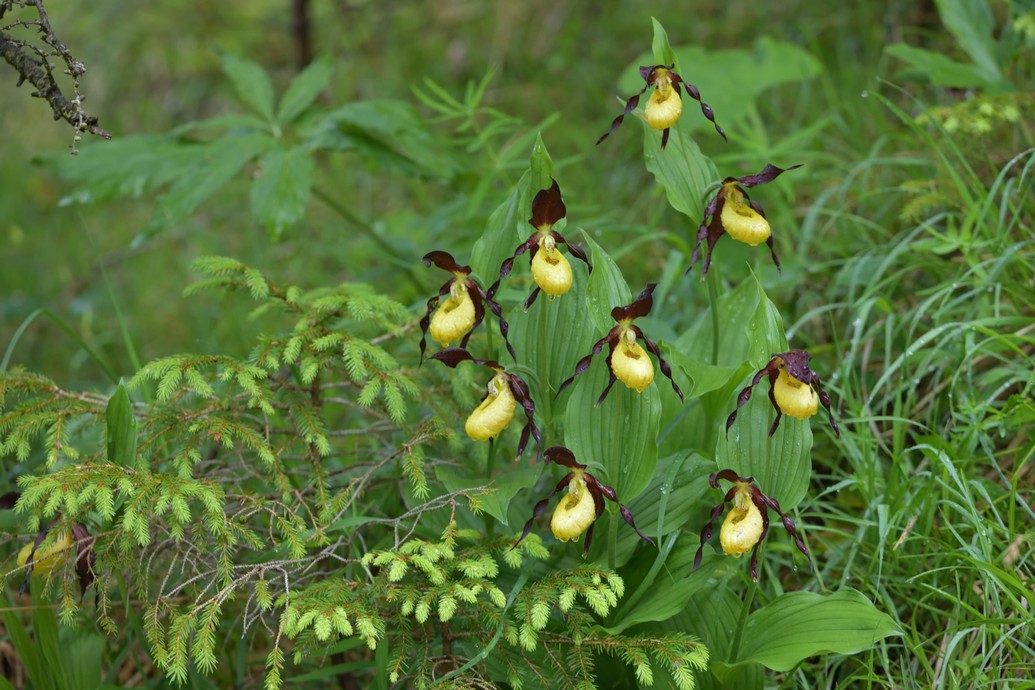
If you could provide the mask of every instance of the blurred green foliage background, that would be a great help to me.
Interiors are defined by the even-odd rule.
[[[460,2],[314,2],[309,5],[313,52],[330,56],[334,76],[323,102],[337,104],[368,98],[400,98],[419,105],[413,93],[427,77],[455,96],[493,70],[485,103],[530,125],[550,121],[545,138],[567,179],[572,201],[597,213],[580,213],[582,226],[627,237],[645,231],[647,218],[678,234],[693,232],[672,211],[652,212],[658,193],[640,167],[627,164],[638,157],[639,137],[624,133],[597,150],[591,145],[619,107],[617,74],[649,47],[649,12],[640,2],[599,3],[536,1],[516,3]],[[0,226],[7,260],[0,282],[0,332],[11,333],[34,308],[46,307],[67,317],[124,372],[127,368],[105,275],[138,343],[142,360],[177,351],[249,343],[248,323],[224,324],[219,307],[178,299],[190,259],[203,254],[227,254],[261,266],[278,266],[283,279],[316,283],[349,279],[391,286],[401,270],[382,261],[354,260],[376,251],[315,199],[306,218],[279,243],[271,245],[230,190],[202,208],[203,214],[137,247],[130,242],[148,222],[151,199],[93,206],[59,204],[69,191],[39,159],[64,155],[71,134],[65,122],[51,122],[46,105],[8,83],[0,100],[0,114],[8,134],[0,142]],[[164,132],[180,124],[238,110],[219,65],[219,51],[238,53],[264,65],[281,91],[300,68],[300,48],[289,1],[230,4],[156,1],[129,11],[123,3],[51,1],[47,6],[60,37],[88,67],[83,86],[87,107],[115,137]],[[785,163],[813,158],[809,144],[821,140],[825,160],[841,165],[864,154],[889,114],[860,96],[881,72],[881,46],[937,21],[933,11],[910,3],[851,3],[832,13],[826,3],[659,2],[648,8],[666,23],[676,45],[753,51],[766,36],[798,44],[813,53],[825,68],[820,79],[767,90],[745,122],[761,142],[783,142],[822,116],[827,126],[785,152]],[[497,199],[464,200],[469,184],[437,180],[415,182],[376,170],[374,178],[362,157],[325,161],[332,172],[317,184],[399,246],[415,266],[429,239],[448,233],[458,240],[476,235]],[[40,322],[21,340],[16,361],[53,371],[68,366],[71,380],[93,377],[71,353],[74,348],[51,326]],[[751,88],[751,73],[700,72],[688,64],[688,76],[707,96],[722,84],[726,101]],[[812,165],[813,192],[803,194],[798,180],[797,203],[803,205],[834,182],[840,171]],[[497,161],[466,158],[460,177],[494,174]],[[705,152],[759,161],[755,155],[704,137]],[[501,137],[499,159],[514,168],[528,152],[509,150]],[[718,94],[710,98],[721,119],[725,112]],[[723,120],[742,142],[739,124]],[[501,172],[495,192],[509,180]],[[445,134],[451,123],[432,125]],[[648,275],[653,266],[632,267]]]

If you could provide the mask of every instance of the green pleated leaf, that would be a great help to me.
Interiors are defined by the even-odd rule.
[[[689,116],[697,115],[692,112],[683,115],[679,123],[670,129],[670,136],[665,150],[661,151],[661,134],[648,125],[645,121],[641,121],[644,131],[644,157],[647,170],[652,173],[660,186],[664,189],[669,203],[674,209],[687,216],[695,228],[701,221],[704,208],[706,204],[705,193],[708,186],[721,179],[714,163],[700,151],[699,147],[690,136],[680,131],[680,123]],[[690,106],[683,106],[691,110]]]
[[[768,394],[769,384],[767,377],[756,386],[750,402],[742,408],[728,434],[724,432],[725,418],[721,419],[722,429],[716,445],[716,463],[721,468],[732,468],[741,475],[754,477],[762,491],[779,502],[786,512],[799,504],[807,492],[811,471],[811,450],[813,438],[809,420],[802,421],[784,415],[776,433],[770,438],[768,433],[775,416]],[[749,368],[731,392],[725,414],[732,412],[736,403],[736,393],[750,383],[751,378],[775,353],[787,351],[788,347],[780,314],[773,303],[769,300],[757,278],[753,277],[742,285],[746,292],[754,288],[756,300],[749,317],[745,319],[748,341],[746,355]],[[737,312],[734,318],[743,319],[745,312]]]
[[[469,475],[463,471],[439,465],[435,467],[436,475],[450,493],[489,484],[491,489],[489,493],[478,498],[482,508],[504,526],[508,525],[508,510],[511,501],[517,493],[533,486],[543,469],[541,465],[534,467],[512,469],[493,478],[491,482],[483,477]]]
[[[663,26],[656,18],[652,17],[653,36],[652,43],[652,49],[654,60],[654,64],[668,65],[676,62],[676,56],[669,42],[667,33]],[[678,72],[678,63],[675,70]]]
[[[553,162],[539,132],[536,137],[530,160],[531,184],[529,191],[532,199],[541,190],[551,188],[553,180]],[[528,211],[530,216],[531,208],[531,200],[530,198]]]
[[[286,230],[303,218],[310,195],[314,163],[309,151],[300,146],[289,149],[274,148],[260,160],[260,172],[251,187],[251,209],[256,218],[263,222],[272,237],[277,240]]]
[[[560,384],[574,372],[575,365],[580,358],[589,353],[593,343],[599,336],[586,306],[588,288],[587,272],[578,260],[573,262],[574,280],[572,290],[553,300],[542,294],[526,313],[518,306],[506,312],[510,325],[510,339],[517,355],[518,362],[533,373],[528,379],[541,425],[545,427],[552,423],[557,402],[555,397]],[[525,285],[529,292],[534,285],[529,278]],[[528,275],[527,264],[520,269],[523,275]],[[510,281],[516,277],[512,272]],[[544,439],[547,446],[552,444]]]
[[[709,490],[707,476],[716,469],[713,461],[696,453],[689,456],[682,453],[659,458],[651,482],[645,490],[626,504],[632,513],[637,526],[660,545],[665,539],[681,528],[697,529],[707,515],[702,498]],[[611,518],[619,520],[615,550],[615,564],[620,568],[627,565],[641,547],[654,555],[658,550],[648,545],[617,515],[606,514],[599,519],[598,534],[606,534]],[[590,561],[601,562],[608,557],[608,545],[606,539],[595,539],[588,555]]]
[[[526,172],[519,182],[516,189],[493,211],[484,230],[473,246],[470,263],[474,274],[482,280],[486,289],[495,281],[499,274],[500,266],[505,259],[513,255],[515,248],[531,234],[532,228],[527,224],[519,205],[522,194],[520,190],[529,186],[530,173]],[[525,235],[520,234],[526,230]]]
[[[583,465],[591,462],[600,463],[606,472],[602,479],[616,490],[619,502],[628,503],[645,489],[652,479],[657,461],[657,439],[661,410],[661,402],[656,380],[640,394],[619,382],[615,383],[605,401],[598,407],[595,402],[606,386],[609,376],[603,352],[594,361],[589,370],[577,378],[566,407],[565,444]]]
[[[707,585],[701,588],[692,595],[688,604],[676,615],[654,626],[660,631],[689,633],[698,637],[709,650],[711,672],[723,670],[723,681],[710,673],[698,677],[698,690],[726,690],[730,688],[763,688],[765,668],[754,663],[731,669],[720,662],[726,661],[742,606],[743,587],[741,578],[723,577],[718,573]],[[701,568],[711,567],[715,569],[737,567],[736,559],[716,556],[710,558],[706,555]],[[672,686],[662,682],[660,687],[667,688]]]
[[[319,94],[327,85],[332,74],[329,60],[324,57],[314,61],[293,79],[280,101],[277,113],[277,119],[283,125],[291,122],[305,111],[314,101]]]
[[[529,167],[522,176],[512,194],[492,213],[485,231],[475,243],[472,252],[471,265],[474,273],[485,281],[486,288],[497,279],[503,261],[514,254],[516,247],[525,241],[534,231],[528,221],[531,214],[531,202],[537,192],[551,187],[553,178],[553,162],[539,134],[536,138],[530,158]]]
[[[734,469],[740,476],[753,476],[757,485],[765,494],[777,500],[785,512],[790,511],[801,502],[808,490],[811,470],[811,449],[813,441],[809,420],[800,421],[784,415],[776,433],[770,438],[768,432],[775,414],[768,398],[768,379],[764,379],[747,405],[743,407],[728,434],[720,432],[715,452],[717,467]]]
[[[772,353],[787,350],[781,322],[757,281],[753,278],[741,282],[735,289],[720,296],[718,303],[720,327],[717,365],[711,363],[713,335],[710,309],[697,320],[694,326],[677,339],[670,361],[682,378],[687,378],[694,384],[688,388],[688,399],[701,398],[699,411],[683,423],[677,433],[698,448],[714,449],[726,418],[734,408],[736,395],[750,377],[768,361]]]
[[[607,628],[613,634],[618,634],[635,624],[666,620],[679,613],[687,604],[693,594],[706,587],[718,569],[724,568],[723,557],[709,556],[695,573],[691,571],[698,544],[697,536],[687,531],[679,536],[670,552],[666,555],[662,554],[664,562],[657,568],[646,556],[638,562],[635,576],[624,575],[626,582],[636,582],[636,588],[629,593]]]
[[[222,69],[230,80],[241,101],[253,108],[258,114],[271,123],[274,119],[274,96],[272,84],[265,70],[256,63],[236,55],[224,54],[221,59]]]
[[[714,470],[714,463],[696,454],[688,458],[684,455],[672,456],[659,459],[652,481],[640,495],[626,503],[634,516],[637,526],[646,534],[659,542],[665,536],[687,525],[693,530],[698,530],[707,515],[696,511],[701,499],[709,489],[706,477]],[[632,530],[624,528],[624,522],[619,524],[618,538],[616,548],[616,562],[620,565],[625,563],[642,540]],[[600,548],[606,548],[606,540],[599,540]]]
[[[768,605],[751,614],[746,624],[736,664],[758,663],[776,671],[789,671],[805,658],[824,653],[852,654],[868,649],[885,637],[902,634],[892,618],[880,611],[861,593],[852,589],[844,589],[829,595],[806,592],[785,593]]]
[[[106,410],[107,432],[106,430],[107,456],[109,461],[127,468],[138,468],[137,449],[137,429],[131,401],[123,381],[121,379],[109,401]]]
[[[750,358],[750,340],[746,335],[745,326],[758,309],[759,297],[758,291],[752,281],[744,281],[733,289],[720,295],[717,308],[720,322],[718,357],[717,361],[711,362],[714,336],[710,308],[700,315],[693,325],[678,338],[675,344],[678,350],[694,360],[710,365],[735,368]]]
[[[609,331],[616,323],[610,314],[614,307],[629,304],[632,300],[632,293],[621,271],[607,252],[583,231],[578,241],[589,256],[593,267],[593,272],[589,277],[586,304],[591,318],[599,334],[594,341]]]

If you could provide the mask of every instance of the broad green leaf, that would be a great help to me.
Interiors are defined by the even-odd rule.
[[[588,279],[588,292],[586,296],[586,307],[599,334],[595,340],[611,330],[616,324],[610,313],[614,307],[628,304],[633,300],[633,295],[621,271],[607,252],[590,237],[587,233],[583,232],[581,238],[577,240],[586,252],[593,266],[593,270]],[[575,263],[582,263],[576,259]]]
[[[685,532],[680,535],[661,567],[655,568],[648,557],[639,558],[635,577],[623,574],[627,582],[636,582],[638,591],[630,592],[610,622],[608,632],[617,634],[638,623],[667,620],[681,611],[694,593],[706,587],[718,569],[725,567],[724,559],[716,556],[709,557],[696,572],[691,572],[694,558],[699,544],[697,534]]]
[[[314,164],[309,151],[301,147],[283,149],[278,147],[271,150],[260,160],[260,171],[251,188],[251,209],[256,218],[263,222],[272,237],[276,240],[286,230],[304,217],[311,189]]]
[[[503,203],[494,210],[489,219],[485,229],[473,246],[470,263],[475,276],[481,279],[486,289],[497,279],[502,262],[513,254],[516,248],[533,230],[525,221],[518,202],[522,195],[520,189],[528,186],[530,174],[526,172],[519,182],[517,187]],[[522,238],[518,229],[522,227],[529,232]]]
[[[796,45],[762,36],[758,38],[750,50],[714,50],[698,45],[681,46],[674,49],[677,71],[682,78],[698,87],[704,101],[713,107],[717,121],[729,132],[734,123],[747,116],[758,98],[768,89],[779,85],[803,81],[822,74],[822,64],[809,52]],[[619,94],[633,94],[644,85],[637,66],[656,63],[652,53],[645,52],[637,57],[622,73],[619,82]],[[697,103],[684,95],[684,112],[677,125],[684,133],[700,130],[709,130],[712,126],[701,114]],[[680,37],[688,40],[692,37]]]
[[[689,602],[679,613],[664,621],[653,624],[660,631],[682,632],[696,635],[709,650],[710,660],[710,670],[715,671],[727,658],[739,615],[745,590],[744,580],[737,577],[722,576],[721,569],[735,569],[743,565],[733,558],[706,555],[701,568],[715,567],[717,573],[710,582],[692,595]],[[756,664],[750,664],[731,670],[724,668],[723,683],[711,673],[699,677],[698,690],[726,690],[730,688],[764,688],[764,668]],[[668,688],[673,686],[661,675],[662,687]]]
[[[271,123],[274,121],[274,97],[272,84],[265,70],[254,62],[233,54],[224,54],[221,59],[222,69],[230,80],[241,101],[252,108],[261,116]]]
[[[701,222],[705,203],[704,195],[708,185],[720,179],[714,163],[702,153],[692,138],[681,131],[680,124],[688,118],[686,114],[670,131],[670,137],[666,149],[661,151],[661,135],[643,120],[645,165],[665,191],[669,203],[673,208],[687,216],[695,227]]]
[[[650,64],[659,65],[669,65],[677,62],[676,56],[669,42],[669,39],[666,31],[662,25],[656,18],[652,17],[653,36],[652,43],[653,62]],[[677,63],[675,69],[678,73],[679,67]]]
[[[804,659],[821,653],[854,654],[868,649],[885,637],[902,634],[892,618],[879,610],[861,593],[852,589],[846,589],[827,595],[801,591],[785,593],[769,604],[750,615],[745,627],[736,664],[759,663],[775,671],[788,672]]]
[[[696,454],[688,458],[684,456],[672,456],[659,460],[652,481],[645,491],[627,503],[635,518],[637,526],[646,534],[657,540],[688,524],[695,530],[699,527],[696,522],[703,522],[705,515],[694,513],[702,498],[709,490],[706,477],[714,470],[714,463]],[[634,531],[619,529],[619,551],[626,542],[633,546],[641,541]],[[663,524],[658,521],[663,517]]]
[[[688,458],[683,454],[659,459],[651,482],[645,490],[629,502],[623,501],[631,511],[639,528],[659,544],[668,536],[687,525],[692,529],[697,529],[707,513],[702,511],[702,496],[708,491],[707,476],[716,468],[711,460],[696,453]],[[619,520],[616,547],[616,564],[619,568],[629,562],[637,548],[641,546],[653,554],[657,549],[648,546],[626,524],[619,516],[613,516]],[[595,539],[589,555],[591,560],[600,561],[607,557],[607,539]],[[607,522],[612,515],[604,515],[601,519],[597,534],[606,534]]]
[[[813,439],[809,420],[801,421],[784,415],[776,433],[770,438],[768,432],[775,414],[768,397],[768,379],[764,379],[757,387],[749,403],[742,408],[734,424],[727,433],[720,428],[715,451],[716,464],[720,469],[731,468],[741,476],[753,476],[757,485],[765,494],[777,500],[786,513],[797,506],[807,493],[811,471],[811,450]],[[735,402],[731,402],[729,409],[734,409]]]
[[[609,373],[603,352],[594,359],[589,370],[576,379],[566,409],[564,436],[565,444],[582,464],[594,462],[604,466],[604,476],[598,477],[614,488],[621,503],[628,503],[642,492],[651,481],[657,461],[657,446],[656,442],[661,411],[661,402],[656,380],[640,394],[617,381],[606,398],[600,406],[594,404],[608,383]]]
[[[205,120],[187,122],[179,125],[166,134],[170,137],[179,137],[192,132],[201,132],[218,129],[227,130],[250,130],[262,132],[268,132],[268,123],[256,115],[249,113],[233,113],[213,117]]]
[[[542,465],[531,467],[509,469],[504,473],[496,476],[490,481],[484,478],[470,476],[457,469],[440,466],[435,467],[436,476],[450,492],[486,485],[490,485],[490,493],[477,497],[481,507],[504,526],[508,525],[508,509],[511,501],[517,493],[534,485],[542,471]]]
[[[936,0],[940,18],[972,60],[983,77],[989,82],[997,82],[1003,78],[995,57],[996,45],[993,37],[994,19],[991,9],[985,0]]]
[[[167,193],[159,198],[144,237],[150,236],[183,219],[234,177],[246,163],[263,153],[272,144],[272,139],[264,135],[252,134],[240,136],[229,135],[202,147],[198,153],[195,168],[178,177]]]
[[[331,76],[331,66],[325,57],[314,61],[293,79],[280,101],[277,113],[277,120],[283,125],[288,124],[304,112],[313,102],[319,94],[327,85]]]
[[[541,133],[538,133],[534,144],[530,160],[531,184],[529,191],[532,198],[540,191],[551,187],[553,178],[553,162],[542,140]],[[529,203],[529,215],[531,210],[531,203]]]
[[[569,292],[552,300],[542,294],[526,313],[519,307],[508,311],[511,339],[519,362],[535,374],[528,377],[540,422],[544,428],[551,424],[557,404],[556,393],[561,383],[571,375],[578,360],[589,353],[593,343],[602,335],[596,328],[586,305],[588,288],[586,270],[578,266],[583,262],[574,262],[574,284]],[[529,276],[527,282],[522,283],[529,292],[534,287],[525,262],[516,262],[515,269],[508,281],[515,281],[518,265],[522,264],[521,275]],[[548,446],[554,442],[544,439],[544,443]],[[521,299],[527,294],[522,289]]]
[[[740,283],[735,289],[720,296],[718,302],[720,328],[717,366],[737,368],[747,361],[757,370],[767,363],[773,353],[787,351],[787,344],[778,310],[769,300],[757,278],[753,276]],[[710,363],[714,338],[710,307],[696,322],[694,326],[680,336],[675,344],[675,348],[702,363]],[[704,368],[694,367],[698,375],[719,376],[721,371],[708,371]],[[715,380],[708,380],[708,388],[715,384]]]
[[[666,358],[672,366],[674,371],[680,371],[686,376],[682,377],[690,384],[682,388],[684,396],[687,401],[700,397],[710,392],[724,388],[734,376],[738,377],[739,367],[730,365],[713,365],[701,360],[702,353],[687,354],[681,350],[673,349]]]
[[[73,192],[59,201],[60,207],[75,203],[88,204],[115,198],[139,197],[184,176],[192,176],[206,147],[195,144],[184,144],[165,136],[155,135],[137,135],[114,140],[103,145],[84,146],[79,155],[74,158],[64,154],[43,157],[42,161],[53,169],[60,178],[76,185]]]
[[[114,393],[110,398],[106,410],[107,432],[106,430],[107,456],[109,461],[121,466],[136,469],[139,465],[137,454],[137,429],[131,401],[123,381],[121,379]]]
[[[354,151],[365,154],[375,163],[399,174],[449,179],[459,170],[461,164],[427,130],[424,121],[414,107],[406,101],[386,99],[358,101],[349,103],[330,113],[321,121],[310,137],[312,147],[339,151]]]
[[[11,641],[29,677],[33,679],[34,686],[43,690],[59,690],[52,671],[44,654],[37,630],[36,635],[36,641],[31,638],[26,627],[14,612],[17,608],[12,600],[10,606],[5,608],[0,614],[3,619],[5,630]],[[43,610],[49,612],[49,602],[44,602]],[[43,587],[33,587],[31,591],[34,595],[36,590]]]
[[[958,62],[942,54],[918,48],[905,44],[894,44],[884,49],[887,53],[906,62],[923,72],[934,85],[956,88],[965,88],[985,85],[989,82],[975,65]]]

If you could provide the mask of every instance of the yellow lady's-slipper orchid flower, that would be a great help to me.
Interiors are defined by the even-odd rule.
[[[511,423],[518,403],[522,406],[528,421],[522,430],[517,450],[519,457],[524,451],[530,436],[536,440],[537,445],[541,448],[541,438],[540,433],[534,422],[535,406],[527,383],[518,375],[506,372],[503,367],[494,361],[476,359],[465,350],[460,348],[448,348],[430,357],[454,368],[466,360],[495,370],[495,375],[488,383],[486,396],[479,405],[468,417],[465,424],[465,430],[469,437],[475,441],[485,441],[496,437]]]
[[[574,374],[559,385],[558,394],[574,382],[575,377],[589,369],[593,357],[601,352],[605,344],[611,346],[606,360],[610,373],[609,382],[597,401],[597,405],[602,403],[616,380],[641,394],[654,379],[653,365],[645,350],[637,341],[641,339],[649,352],[656,356],[662,373],[670,380],[673,389],[682,401],[684,396],[673,379],[670,366],[664,359],[656,342],[646,337],[640,328],[633,324],[634,320],[649,313],[653,305],[652,294],[657,284],[651,282],[631,304],[612,308],[611,316],[619,323],[593,346],[591,353],[577,362]]]
[[[782,415],[786,414],[801,420],[808,419],[817,413],[820,403],[827,410],[831,428],[839,438],[840,432],[831,409],[831,399],[823,387],[819,376],[810,369],[810,354],[803,350],[792,350],[774,355],[767,365],[757,372],[748,386],[742,390],[738,396],[736,408],[729,416],[726,423],[727,434],[736,419],[739,409],[749,401],[754,387],[760,382],[763,377],[768,376],[771,386],[770,400],[776,412],[776,417],[769,431],[769,436],[773,435],[778,428]]]
[[[531,531],[534,521],[545,512],[553,496],[567,489],[566,494],[555,509],[551,521],[551,531],[559,541],[575,541],[585,532],[586,537],[583,553],[587,553],[591,544],[595,522],[605,510],[605,499],[618,504],[620,515],[642,539],[653,545],[653,541],[636,527],[631,511],[619,502],[615,490],[599,481],[595,476],[586,471],[587,466],[577,462],[572,452],[563,446],[554,446],[545,451],[546,461],[556,463],[572,470],[561,479],[550,495],[534,505],[532,517],[525,524],[521,535],[512,548],[516,547]]]
[[[452,284],[450,291],[450,297],[440,302],[438,307],[432,316],[428,331],[432,339],[444,347],[448,347],[453,342],[458,342],[474,327],[476,316],[475,305],[465,285],[459,281]]]
[[[535,230],[523,243],[516,248],[514,254],[503,261],[498,278],[486,293],[493,299],[502,280],[510,274],[515,259],[526,252],[530,252],[531,273],[537,286],[522,305],[527,310],[534,302],[541,290],[551,298],[561,296],[570,290],[573,284],[572,268],[567,258],[560,251],[557,245],[565,245],[571,254],[585,263],[591,273],[592,267],[585,252],[578,246],[570,243],[552,227],[566,216],[566,208],[557,182],[553,179],[551,188],[540,190],[532,201],[532,214],[529,222]]]
[[[593,497],[589,490],[582,471],[576,470],[567,488],[568,490],[556,507],[551,520],[551,530],[555,537],[561,542],[576,540],[590,527],[597,517]]]
[[[719,489],[719,479],[734,484],[725,494],[722,501],[712,509],[708,520],[700,535],[700,545],[695,555],[693,571],[697,570],[702,561],[704,546],[713,534],[713,523],[722,513],[728,502],[733,505],[720,530],[720,543],[724,553],[738,557],[750,550],[752,554],[750,564],[750,573],[752,580],[758,580],[758,551],[769,530],[768,510],[772,510],[779,515],[785,528],[792,536],[795,546],[806,558],[811,569],[811,556],[792,519],[783,512],[778,502],[762,493],[753,483],[753,477],[739,477],[733,470],[728,469],[709,475],[709,482],[712,488]]]
[[[710,267],[715,245],[724,233],[735,239],[752,247],[765,242],[770,250],[772,259],[779,271],[780,263],[775,251],[771,228],[761,205],[750,199],[745,189],[768,183],[783,173],[802,166],[798,164],[784,170],[768,163],[759,173],[738,177],[728,177],[724,179],[718,191],[706,207],[698,231],[687,274],[697,262],[702,242],[707,241],[707,255],[702,266],[702,276],[706,275]]]
[[[764,522],[762,514],[758,507],[750,500],[750,492],[743,486],[738,488],[734,498],[734,505],[727,515],[720,530],[720,544],[725,554],[739,556],[755,547],[761,538],[764,526]]]
[[[472,267],[459,265],[449,253],[437,250],[428,253],[422,258],[426,267],[434,265],[454,275],[442,285],[437,294],[428,300],[424,317],[420,321],[422,336],[420,342],[421,362],[424,357],[429,331],[432,338],[445,347],[458,340],[460,348],[465,348],[473,331],[484,319],[486,305],[499,320],[500,331],[510,354],[517,359],[508,339],[509,326],[502,316],[502,309],[470,276]]]
[[[609,130],[596,141],[598,145],[602,142],[621,125],[625,117],[636,108],[643,93],[649,88],[655,88],[645,105],[644,118],[653,129],[662,131],[661,149],[663,150],[667,144],[671,127],[677,122],[682,112],[681,86],[685,88],[688,95],[699,103],[703,114],[714,126],[716,131],[725,140],[726,136],[722,128],[716,123],[712,108],[701,100],[700,92],[694,85],[684,81],[675,71],[674,64],[666,65],[640,66],[639,71],[645,83],[641,91],[627,100],[624,112],[614,119]]]
[[[50,540],[46,540],[37,547],[35,542],[27,544],[18,552],[18,566],[23,567],[32,562],[28,572],[34,575],[50,575],[67,561],[73,541],[71,533],[67,531],[63,531]]]

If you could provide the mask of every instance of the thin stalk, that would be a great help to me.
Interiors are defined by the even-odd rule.
[[[549,436],[553,421],[553,393],[551,389],[550,366],[551,353],[547,343],[546,304],[547,297],[544,293],[538,299],[540,313],[539,324],[539,348],[540,360],[542,364],[541,385],[543,392],[541,396],[541,403],[543,410],[545,433]],[[549,445],[548,439],[544,437],[544,445]]]
[[[412,260],[398,251],[389,240],[383,237],[370,225],[337,200],[330,194],[314,186],[312,194],[319,199],[345,221],[349,223],[372,241],[380,249],[406,267],[407,276],[420,291],[425,288],[410,265]]]
[[[608,568],[612,571],[616,569],[617,533],[618,522],[616,510],[609,510],[609,517],[608,556]],[[608,507],[612,508],[613,506]]]
[[[716,274],[713,269],[708,275],[707,281],[712,327],[712,334],[713,338],[712,347],[712,356],[711,360],[713,365],[717,365],[718,361],[720,334],[720,325],[718,303],[718,290]]]
[[[728,658],[731,665],[735,663],[738,655],[743,633],[752,602],[758,587],[756,582],[752,580],[744,600],[738,621],[736,631],[732,641]],[[759,560],[761,564],[763,546],[759,546]]]
[[[486,464],[486,477],[491,480],[493,473],[494,465],[496,454],[496,448],[497,444],[494,439],[490,438]]]

